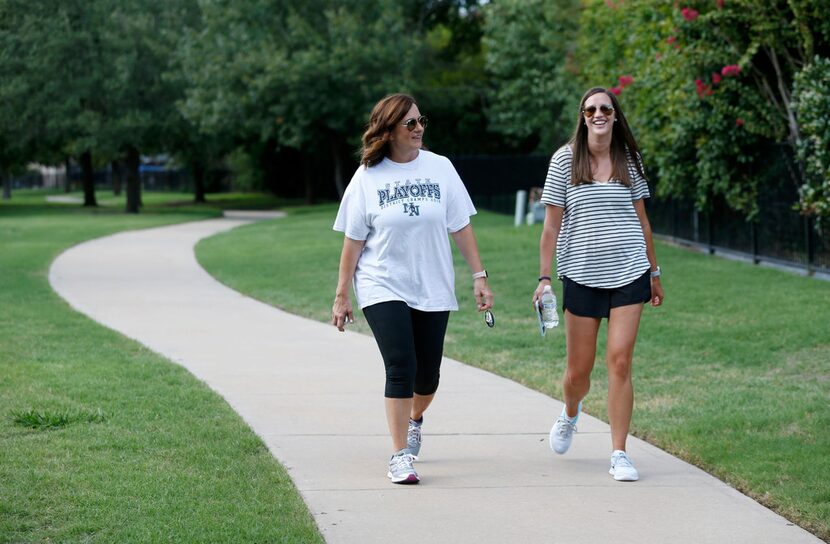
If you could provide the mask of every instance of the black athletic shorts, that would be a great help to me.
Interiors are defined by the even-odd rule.
[[[650,273],[648,269],[644,274],[629,284],[617,288],[607,289],[590,287],[579,284],[563,276],[563,310],[567,310],[572,314],[582,317],[605,318],[609,317],[611,308],[648,302],[651,298],[651,290]]]

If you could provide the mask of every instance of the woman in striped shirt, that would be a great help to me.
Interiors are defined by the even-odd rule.
[[[664,297],[649,224],[643,200],[650,196],[636,143],[615,95],[603,88],[592,88],[582,97],[576,130],[568,144],[556,151],[550,163],[542,199],[546,206],[546,215],[540,242],[540,277],[533,301],[540,299],[545,286],[550,285],[552,257],[556,249],[557,276],[563,283],[563,307],[566,324],[567,367],[563,381],[565,407],[550,432],[550,446],[556,453],[564,454],[570,446],[583,399],[590,389],[590,376],[594,365],[598,332],[602,318],[608,318],[607,359],[608,371],[608,415],[611,427],[612,449],[610,474],[618,481],[636,481],[639,476],[626,452],[626,442],[633,406],[631,370],[634,347],[642,309],[646,301],[656,307],[662,304]]]

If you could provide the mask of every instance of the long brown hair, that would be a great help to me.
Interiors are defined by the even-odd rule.
[[[573,153],[573,159],[571,183],[575,185],[594,182],[590,162],[590,152],[588,146],[588,130],[584,119],[582,110],[588,98],[599,93],[605,93],[613,105],[616,116],[613,124],[610,151],[612,166],[612,172],[611,179],[619,180],[625,187],[630,187],[632,183],[629,171],[629,165],[633,163],[634,168],[645,180],[645,175],[641,166],[639,149],[618,101],[615,95],[602,87],[595,87],[588,90],[583,96],[580,103],[576,128],[569,143],[572,147]]]
[[[360,163],[368,168],[381,162],[389,153],[389,136],[397,124],[401,122],[409,110],[416,101],[412,96],[400,93],[396,93],[387,96],[380,100],[373,108],[368,121],[366,130],[362,137],[362,146],[360,152]]]

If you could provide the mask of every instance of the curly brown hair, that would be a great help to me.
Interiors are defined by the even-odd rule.
[[[583,118],[582,109],[588,98],[596,94],[605,93],[615,110],[617,122],[613,123],[613,128],[611,146],[612,178],[620,181],[623,185],[630,187],[632,183],[629,173],[629,163],[633,165],[639,175],[646,179],[641,163],[639,149],[618,101],[615,95],[603,87],[595,87],[588,90],[581,99],[576,128],[570,141],[573,151],[572,184],[593,183],[593,177],[590,165],[590,153],[588,147],[588,131]]]
[[[401,122],[413,104],[417,104],[412,96],[400,93],[396,93],[387,96],[380,100],[373,108],[368,121],[366,130],[362,137],[362,146],[360,152],[360,163],[368,168],[381,162],[389,153],[389,135],[397,124]]]

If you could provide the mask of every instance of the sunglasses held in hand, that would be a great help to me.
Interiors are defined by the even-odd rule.
[[[422,128],[426,128],[428,123],[428,118],[423,115],[417,118],[410,118],[401,123],[403,125],[407,128],[408,131],[413,131],[416,127],[419,122]]]
[[[601,113],[607,116],[612,114],[615,111],[613,105],[609,104],[603,104],[598,107]],[[583,108],[582,111],[586,118],[591,118],[596,112],[598,108],[594,105]]]

